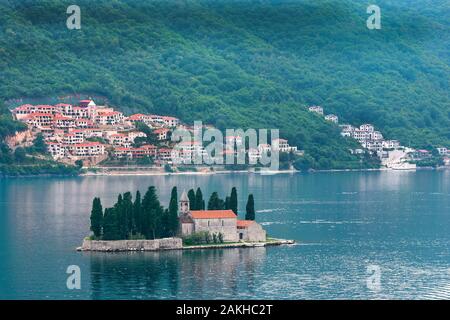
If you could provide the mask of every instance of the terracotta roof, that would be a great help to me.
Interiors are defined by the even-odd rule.
[[[248,228],[250,225],[254,223],[254,221],[250,220],[238,220],[237,223],[237,228]]]
[[[143,114],[134,114],[130,116],[127,118],[130,120],[139,120],[145,117],[145,115]]]
[[[38,109],[47,109],[54,108],[54,106],[48,105],[36,105],[35,108]]]
[[[116,111],[102,111],[98,112],[98,115],[101,116],[112,116],[121,114],[120,112]]]
[[[159,128],[161,129],[157,129],[152,132],[156,134],[167,132],[171,131],[169,130],[171,129],[163,128]]]
[[[204,211],[191,211],[191,216],[195,219],[217,219],[222,218],[220,219],[229,218],[238,218],[232,210],[206,210]]]

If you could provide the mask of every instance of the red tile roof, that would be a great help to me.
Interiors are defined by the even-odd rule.
[[[167,132],[171,131],[169,130],[171,129],[163,128],[159,128],[161,129],[157,129],[152,132],[156,134]]]
[[[236,214],[231,210],[205,210],[203,211],[191,211],[191,214],[194,219],[218,219],[233,218],[237,218]]]
[[[130,116],[129,115],[128,120],[140,120],[146,116],[143,114],[134,114]]]
[[[250,220],[238,220],[237,223],[237,228],[248,228],[250,225],[254,223],[254,221]]]

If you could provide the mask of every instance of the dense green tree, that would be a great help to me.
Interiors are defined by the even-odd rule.
[[[255,220],[255,211],[254,202],[254,198],[253,194],[251,194],[248,196],[248,200],[246,206],[246,214],[245,219],[248,220]]]
[[[17,147],[14,152],[14,160],[19,163],[23,163],[26,159],[26,150],[22,147]]]
[[[95,238],[99,238],[102,236],[103,216],[103,210],[100,198],[95,197],[93,201],[90,219],[91,225],[90,229],[94,234]]]
[[[43,137],[42,133],[38,133],[36,136],[35,140],[33,142],[33,151],[38,153],[45,154],[47,153],[47,146],[45,142],[44,135]]]
[[[125,223],[124,224],[121,228],[121,235],[124,235],[126,239],[127,238],[132,234],[133,226],[133,212],[134,208],[133,207],[132,196],[130,192],[126,192],[123,196],[122,209],[122,219]]]
[[[175,236],[178,232],[179,223],[178,216],[178,202],[177,187],[173,187],[173,188],[171,192],[171,196],[169,206],[169,211],[168,213],[169,217],[168,221],[169,227],[169,236]]]
[[[213,192],[210,197],[210,198],[208,202],[208,210],[221,210],[225,209],[225,202],[221,199],[219,197],[217,192]]]
[[[238,206],[237,191],[235,187],[233,187],[231,192],[230,199],[230,208],[237,216],[238,212]]]
[[[142,208],[143,224],[142,228],[144,236],[148,239],[155,239],[159,237],[162,233],[161,227],[162,223],[162,217],[164,212],[161,206],[157,196],[155,187],[151,186],[146,193],[142,201]]]
[[[117,240],[121,239],[120,235],[120,231],[118,217],[116,213],[114,208],[106,208],[105,211],[104,215],[103,232],[103,240]]]
[[[134,144],[136,146],[140,146],[144,144],[148,144],[155,145],[158,143],[158,138],[157,136],[149,126],[144,123],[140,122],[136,122],[136,129],[141,132],[142,132],[147,136],[145,137],[139,137],[135,139]]]
[[[226,196],[225,200],[225,204],[224,206],[225,210],[229,210],[230,208],[230,197],[228,196]]]
[[[200,188],[201,187],[198,187],[195,194],[195,204],[196,210],[205,210],[205,201],[204,201],[202,192]]]
[[[132,234],[142,234],[142,223],[141,218],[142,220],[141,213],[142,210],[141,205],[141,194],[139,190],[136,193],[135,200],[133,206],[133,221]]]
[[[192,189],[191,188],[188,192],[187,196],[188,196],[190,206],[190,210],[199,210],[197,206],[196,199],[195,191]]]

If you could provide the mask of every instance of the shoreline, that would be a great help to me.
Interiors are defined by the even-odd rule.
[[[119,171],[115,172],[101,173],[90,172],[75,174],[46,174],[24,175],[0,175],[0,179],[29,178],[53,178],[57,177],[62,178],[85,177],[121,176],[160,176],[195,175],[206,175],[241,174],[271,175],[286,174],[307,174],[324,173],[347,172],[383,172],[388,171],[405,172],[428,171],[443,171],[450,170],[450,166],[443,166],[438,168],[428,167],[419,167],[415,169],[407,170],[401,170],[389,168],[378,168],[356,169],[335,169],[311,170],[306,172],[297,170],[286,170],[262,172],[258,171],[242,170],[221,170],[204,172],[206,171],[193,171],[171,172],[158,171],[154,170],[121,172]]]
[[[388,171],[405,172],[428,171],[434,171],[450,170],[450,166],[446,166],[437,168],[427,167],[421,167],[409,170],[401,170],[389,168],[378,168],[356,169],[335,169],[313,170],[305,172],[298,170],[285,170],[261,172],[262,171],[238,170],[227,170],[207,171],[209,172],[201,171],[166,172],[149,170],[149,171],[112,172],[106,173],[83,173],[78,176],[86,177],[109,176],[167,176],[174,175],[172,176],[183,175],[205,175],[228,174],[249,174],[262,175],[295,174],[306,174],[338,172],[381,172]]]
[[[177,237],[172,238],[166,238],[151,240],[112,240],[108,241],[83,239],[82,246],[76,248],[76,251],[81,252],[105,252],[109,253],[120,252],[146,252],[150,251],[157,252],[162,251],[177,250],[181,251],[186,250],[223,249],[236,248],[249,248],[286,245],[292,245],[296,243],[296,240],[291,240],[274,238],[270,238],[266,241],[262,242],[243,242],[229,243],[213,244],[191,245],[187,246],[182,244],[182,239]]]

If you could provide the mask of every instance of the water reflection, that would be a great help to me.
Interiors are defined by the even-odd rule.
[[[157,299],[161,298],[182,299],[197,299],[226,297],[231,298],[238,297],[241,289],[251,296],[255,289],[255,277],[265,259],[266,249],[262,248],[207,250],[124,253],[85,253],[90,260],[91,299]],[[218,293],[210,297],[212,291]]]

